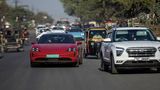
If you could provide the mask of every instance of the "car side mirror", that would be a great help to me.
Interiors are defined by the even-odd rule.
[[[110,38],[106,38],[102,41],[105,42],[111,42],[111,39]]]

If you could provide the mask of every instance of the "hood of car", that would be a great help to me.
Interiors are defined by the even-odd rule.
[[[125,48],[132,47],[156,47],[156,48],[160,47],[160,42],[156,41],[126,41],[122,42],[116,42],[112,44],[116,47],[121,47]]]

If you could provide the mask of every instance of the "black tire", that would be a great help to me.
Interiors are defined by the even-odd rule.
[[[2,46],[0,49],[0,57],[1,59],[4,55],[4,51]]]
[[[17,52],[23,52],[25,50],[22,48],[17,48]]]
[[[114,58],[112,54],[111,56],[111,64],[110,62],[111,70],[112,75],[113,74],[117,74],[118,72],[117,68],[115,67]]]
[[[83,54],[84,58],[87,58],[87,54],[84,50],[84,56]]]
[[[83,64],[83,52],[81,50],[80,54],[81,53],[80,57],[79,64]]]
[[[97,52],[97,59],[100,59],[101,56],[99,52]]]
[[[79,64],[83,64],[83,56],[81,56],[80,59]]]
[[[160,73],[160,68],[157,68],[157,72]]]
[[[107,71],[109,66],[106,64],[103,58],[102,53],[100,53],[101,60],[100,69],[102,71]]]
[[[74,63],[73,64],[74,67],[79,67],[79,61],[78,61]]]
[[[8,52],[8,49],[6,48],[5,47],[4,52]]]

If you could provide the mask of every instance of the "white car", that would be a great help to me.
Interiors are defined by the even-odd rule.
[[[36,35],[37,36],[41,33],[45,31],[43,30],[47,28],[46,27],[45,25],[37,25],[36,29],[35,27]]]
[[[64,28],[58,26],[54,26],[56,27],[53,27],[51,31],[54,33],[66,33],[66,30],[65,32]]]
[[[139,68],[150,68],[158,70],[160,69],[160,43],[154,35],[149,28],[141,27],[123,27],[119,28],[115,28],[111,30],[109,30],[106,39],[102,43],[100,52],[101,58],[101,68],[102,70],[106,70],[110,69],[111,71],[111,73],[118,73],[118,70],[121,69],[127,69],[132,68],[130,69]]]
[[[40,37],[45,34],[52,33],[51,31],[45,31],[47,32],[43,32],[36,37],[36,40],[39,40]]]

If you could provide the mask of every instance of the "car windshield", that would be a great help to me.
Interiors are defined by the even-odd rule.
[[[116,31],[115,34],[115,41],[152,41],[156,40],[154,36],[150,30],[118,30],[120,31]]]
[[[48,34],[41,36],[38,42],[40,44],[46,44],[59,43],[69,43],[67,44],[75,43],[74,39],[72,35],[63,35],[65,34],[61,35],[55,35],[51,34]]]
[[[106,36],[106,30],[92,30],[94,31],[90,31],[89,37],[91,38],[98,37],[105,38]]]

